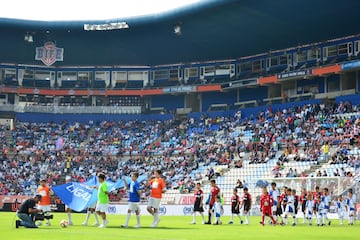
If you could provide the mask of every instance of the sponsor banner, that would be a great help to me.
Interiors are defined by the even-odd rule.
[[[22,204],[20,203],[4,203],[3,207],[2,207],[1,211],[10,212],[16,212],[20,206]],[[63,204],[57,204],[55,205],[51,205],[51,211],[58,212],[65,212],[65,205]]]
[[[163,93],[180,93],[195,92],[197,91],[197,87],[195,86],[174,86],[172,87],[167,87],[163,88]]]
[[[298,71],[290,72],[279,74],[278,75],[278,79],[292,78],[302,76],[311,75],[312,73],[311,69],[307,69],[309,70],[302,70]]]
[[[7,203],[21,203],[27,199],[31,197],[32,196],[12,196],[0,195],[0,208],[3,208],[4,204]]]
[[[193,205],[163,205],[159,207],[159,215],[164,216],[191,216],[193,213]],[[110,204],[108,208],[108,214],[116,214],[116,215],[120,214],[124,215],[127,214],[128,206],[127,204]],[[251,211],[251,216],[261,216],[260,205],[253,205]],[[337,219],[339,215],[335,212],[336,210],[336,206],[331,206],[328,216],[331,219]],[[229,217],[231,214],[231,205],[224,205],[224,217]],[[143,204],[140,204],[140,215],[151,215],[146,211],[147,205]],[[297,218],[303,218],[303,214],[300,210],[297,215]],[[208,209],[208,205],[204,205],[205,216],[207,215]],[[357,204],[358,210],[357,216],[359,216],[360,212],[359,213],[360,204]],[[347,213],[345,213],[345,220],[347,217]]]
[[[163,205],[159,207],[159,215],[165,216],[163,215],[174,216],[179,216],[183,215],[182,213],[182,209],[181,205]],[[126,204],[117,204],[111,203],[110,205],[109,203],[107,214],[112,214],[116,215],[121,214],[127,214],[128,209],[128,205]],[[147,205],[143,204],[140,204],[140,214],[143,215],[150,215],[147,210]]]
[[[347,70],[355,68],[360,68],[360,60],[355,61],[346,63],[343,63],[341,66],[342,70]]]
[[[166,216],[191,216],[193,213],[193,205],[161,205],[159,208],[159,215]],[[128,206],[127,204],[109,204],[107,213],[110,214],[127,214]],[[143,215],[150,215],[147,211],[147,205],[143,204],[140,204],[140,214]],[[224,215],[230,216],[231,212],[231,206],[229,205],[225,205],[224,208],[225,213]],[[207,205],[205,206],[204,204],[205,212],[209,211],[208,210]]]

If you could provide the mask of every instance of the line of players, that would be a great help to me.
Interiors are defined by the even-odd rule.
[[[299,196],[295,195],[297,191],[284,187],[284,192],[281,194],[274,181],[271,185],[270,194],[265,187],[261,199],[260,209],[262,213],[262,220],[261,224],[265,224],[264,220],[265,216],[269,216],[274,224],[278,222],[282,225],[288,224],[289,219],[293,219],[293,226],[297,225],[297,214],[299,210],[303,212],[304,217],[302,222],[311,225],[314,217],[318,226],[324,226],[325,224],[332,225],[327,215],[330,209],[332,199],[327,188],[324,188],[323,193],[317,186],[314,192],[308,192],[304,188]],[[220,189],[216,184],[215,180],[211,180],[211,190],[208,198],[205,203],[209,205],[208,220],[206,223],[203,213],[204,212],[203,203],[203,191],[200,183],[197,183],[194,193],[195,199],[193,220],[192,224],[196,224],[196,212],[200,213],[203,224],[222,224],[220,217],[224,214],[223,203],[223,198],[221,198]],[[250,224],[249,217],[252,199],[247,188],[244,187],[242,197],[238,196],[237,188],[233,190],[233,195],[231,198],[231,216],[229,224],[233,224],[235,215],[239,217],[240,223]],[[151,227],[156,227],[160,221],[158,214],[158,210],[162,193],[165,192],[165,184],[161,177],[161,171],[155,171],[155,176],[148,183],[151,188],[151,195],[149,199],[148,210],[155,218]],[[127,227],[130,218],[131,212],[135,211],[138,224],[134,227],[140,227],[139,206],[138,206],[140,199],[139,185],[137,181],[138,173],[132,174],[132,180],[129,184],[124,180],[129,193],[129,201],[128,212],[125,223],[121,227]],[[344,200],[342,196],[339,196],[336,205],[340,223],[343,224],[345,212],[348,212],[348,220],[350,225],[354,225],[355,211],[355,204],[356,200],[351,188],[348,192],[348,197]],[[42,200],[39,204],[39,208],[45,213],[50,212],[50,189],[43,179],[37,193],[42,196]],[[100,225],[95,212],[102,216],[103,222],[100,226],[105,228],[107,223],[105,210],[99,211],[98,206],[91,206],[88,210],[85,221],[82,225],[87,225],[90,215],[94,212],[96,221],[95,225]],[[71,214],[71,210],[67,208],[69,223],[72,224]],[[101,176],[102,184],[106,176]],[[243,215],[245,218],[245,223],[242,219]],[[51,225],[48,219],[47,225]]]
[[[313,219],[316,219],[316,226],[323,226],[326,224],[331,225],[331,221],[328,216],[333,199],[329,192],[328,188],[324,188],[322,192],[317,185],[314,192],[308,191],[302,188],[300,197],[296,194],[296,190],[285,187],[282,194],[273,181],[269,194],[271,198],[271,214],[275,216],[274,220],[282,225],[288,224],[290,218],[294,227],[297,223],[297,215],[300,210],[303,214],[303,222],[312,225]],[[355,206],[356,200],[352,190],[349,188],[346,199],[341,195],[337,197],[336,201],[334,201],[339,218],[340,224],[343,224],[346,211],[348,214],[348,224],[353,226],[355,218]],[[264,188],[263,195],[268,191]]]
[[[282,193],[276,186],[276,182],[272,182],[269,193],[266,187],[263,190],[260,201],[260,210],[262,214],[262,219],[261,224],[265,226],[265,217],[267,216],[271,219],[270,223],[275,224],[285,225],[290,223],[290,219],[292,219],[292,225],[296,226],[298,222],[297,215],[300,210],[303,214],[303,224],[307,224],[312,225],[314,219],[316,219],[316,225],[323,226],[326,224],[331,225],[331,221],[328,217],[332,200],[328,188],[324,188],[321,193],[319,186],[315,188],[315,192],[307,191],[306,189],[302,189],[300,197],[296,194],[296,190],[285,187]],[[201,215],[203,224],[222,224],[220,218],[224,212],[222,205],[223,203],[221,196],[219,187],[216,185],[215,180],[211,180],[211,188],[206,204],[209,205],[208,220],[209,221],[205,222],[203,202],[204,191],[201,188],[201,184],[197,183],[194,193],[195,198],[193,220],[190,224],[196,224],[196,212]],[[238,194],[237,188],[233,190],[233,194],[231,198],[231,214],[229,224],[234,224],[234,216],[238,216],[241,224],[250,224],[249,217],[252,199],[248,189],[244,188],[241,197]],[[348,213],[348,224],[353,226],[355,218],[355,206],[356,200],[352,190],[349,188],[346,199],[341,195],[334,201],[341,226],[344,222],[345,213]],[[245,217],[245,223],[242,218],[242,217]]]

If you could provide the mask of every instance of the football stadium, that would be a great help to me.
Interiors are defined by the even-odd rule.
[[[0,18],[0,229],[4,238],[19,239],[228,239],[239,237],[246,239],[358,239],[360,215],[360,31],[359,18],[360,0],[331,1],[247,0],[122,0],[85,0],[57,2],[12,0],[2,2]]]

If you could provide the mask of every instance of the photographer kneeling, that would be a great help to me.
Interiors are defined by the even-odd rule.
[[[17,213],[18,218],[22,220],[16,220],[16,228],[20,227],[18,226],[23,226],[27,228],[38,228],[38,226],[36,226],[35,221],[36,221],[38,216],[41,216],[42,210],[38,209],[35,209],[35,205],[41,200],[41,195],[36,195],[32,198],[30,198],[25,201],[20,205],[18,210]]]

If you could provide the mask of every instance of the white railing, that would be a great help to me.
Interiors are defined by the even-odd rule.
[[[26,106],[4,105],[0,105],[0,111],[19,112],[29,112],[52,113],[56,113],[60,114],[73,113],[81,114],[88,113],[115,114],[141,114],[141,106],[46,106],[36,105]]]

